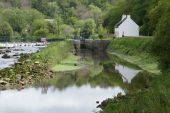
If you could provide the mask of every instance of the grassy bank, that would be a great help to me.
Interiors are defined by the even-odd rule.
[[[47,63],[47,64],[52,71],[60,72],[67,71],[76,70],[81,68],[82,67],[77,65],[78,63],[79,57],[74,55],[71,52],[72,47],[72,43],[69,41],[65,41],[63,42],[50,44],[49,46],[42,51],[34,55],[34,58],[39,60],[40,62]]]
[[[101,108],[104,110],[100,113],[169,113],[170,111],[170,82],[169,84],[170,78],[169,74],[165,74],[161,76],[157,76],[152,83],[152,85],[148,89],[136,92],[132,94],[128,94],[125,96],[118,96],[117,98],[113,99],[109,99],[103,102]]]
[[[102,110],[101,113],[169,113],[170,111],[170,82],[169,84],[170,78],[170,72],[165,72],[167,73],[161,73],[161,75],[157,76],[154,77],[149,86],[149,87],[146,88],[132,93],[128,93],[126,96],[118,95],[118,97],[106,100],[101,105]],[[145,38],[139,39],[129,38],[127,39],[115,39],[111,44],[109,47],[109,50],[112,54],[112,52],[116,52],[116,55],[130,62],[134,63],[138,65],[144,69],[149,71],[152,72],[157,72],[158,69],[157,66],[156,58],[150,54],[149,49],[150,51],[150,43],[151,39],[147,39]],[[140,82],[142,81],[137,81]]]
[[[160,70],[158,68],[158,63],[156,57],[155,57],[150,53],[151,45],[152,38],[118,38],[120,39],[115,39],[111,41],[111,43],[108,48],[109,53],[112,54],[113,54],[133,64],[135,64],[137,65],[144,70],[154,73],[160,73]]]
[[[0,71],[1,74],[0,79],[0,89],[13,88],[22,88],[35,83],[36,81],[40,81],[44,79],[48,79],[52,77],[53,76],[53,72],[52,68],[56,67],[54,66],[59,66],[54,70],[65,70],[69,69],[65,67],[69,64],[60,65],[64,62],[66,62],[66,58],[67,60],[67,62],[76,62],[77,58],[73,55],[72,54],[70,59],[70,56],[72,47],[72,43],[68,41],[63,41],[65,42],[58,42],[50,44],[47,48],[44,49],[39,52],[34,54],[30,54],[22,55],[18,63],[17,63],[13,66],[12,67],[1,70]],[[75,66],[73,65],[69,65],[69,66],[73,68]]]

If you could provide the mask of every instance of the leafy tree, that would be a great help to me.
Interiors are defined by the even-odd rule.
[[[13,30],[11,26],[10,26],[8,22],[2,21],[0,23],[0,40],[3,41],[10,41],[11,37],[12,39],[13,34]]]
[[[83,27],[81,31],[81,36],[86,39],[91,38],[89,37],[95,34],[95,32],[96,24],[94,20],[92,19],[87,19],[85,22]]]
[[[39,19],[44,19],[44,15],[42,13],[35,9],[27,9],[29,10],[24,10],[24,14],[26,19],[27,24],[31,25],[32,24],[34,20]]]
[[[107,30],[100,24],[98,28],[98,32],[97,30],[98,34],[98,36],[101,40],[102,39],[107,35]]]
[[[168,2],[167,0],[162,0],[160,1],[159,1],[158,5],[150,10],[148,16],[149,20],[150,20],[148,24],[150,25],[148,25],[149,29],[152,33],[153,35],[154,30],[155,32],[156,27],[159,22],[159,21],[162,16],[162,15],[166,9],[168,7],[166,6]]]
[[[91,14],[91,18],[93,18],[94,19],[96,24],[97,24],[97,27],[102,23],[103,19],[103,17],[101,9],[98,7],[93,5],[89,5],[90,10]]]
[[[61,27],[61,33],[67,38],[73,38],[74,30],[74,28],[68,25],[63,24]]]
[[[47,28],[39,28],[41,29],[37,29],[34,33],[33,35],[37,37],[37,38],[42,37],[46,37],[47,36],[49,32]]]
[[[160,62],[160,66],[162,69],[166,69],[170,68],[170,42],[169,44],[170,40],[170,29],[169,31],[170,27],[170,19],[169,21],[170,15],[170,7],[169,7],[170,5],[168,5],[167,9],[161,18],[159,24],[158,24],[156,32],[154,41],[153,42],[152,49],[153,47],[153,53],[158,56]]]
[[[11,0],[10,2],[13,7],[20,8],[21,6],[21,0]]]
[[[54,21],[55,29],[56,29],[56,33],[59,37],[61,34],[61,26],[63,23],[63,19],[59,16],[58,15]]]
[[[125,1],[123,0],[124,1],[120,0],[122,1],[117,1],[115,6],[109,10],[105,17],[103,24],[105,28],[106,26],[108,28],[109,32],[113,33],[114,31],[114,25],[119,21],[120,21],[121,18],[123,13],[124,13]]]
[[[35,19],[31,27],[32,33],[32,35],[38,37],[36,38],[43,37],[47,36],[48,32],[49,32],[47,22],[43,19],[37,19],[36,21]]]
[[[56,14],[57,15],[59,13],[59,9],[60,10],[58,5],[57,2],[48,2],[46,6],[46,13],[45,14],[49,16],[54,18]]]
[[[16,9],[7,9],[3,11],[2,14],[4,18],[4,20],[8,22],[12,27],[14,31],[21,33],[22,29],[26,26],[26,22],[24,14],[22,10]]]

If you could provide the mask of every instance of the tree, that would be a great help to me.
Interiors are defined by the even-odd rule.
[[[170,68],[170,42],[169,44],[170,40],[170,29],[169,31],[170,27],[170,19],[169,21],[170,15],[170,4],[169,6],[168,4],[167,9],[161,18],[159,24],[158,24],[155,36],[155,38],[152,45],[152,50],[154,54],[158,56],[160,63],[160,65],[161,69],[164,69],[162,70]]]
[[[11,37],[12,39],[13,34],[13,30],[11,26],[10,26],[8,22],[3,21],[1,22],[0,23],[0,41],[10,41]]]
[[[74,28],[68,25],[63,24],[61,27],[61,33],[67,38],[73,38],[74,30]]]
[[[47,22],[43,19],[37,19],[36,21],[35,19],[31,27],[32,32],[31,30],[33,36],[34,36],[38,37],[36,38],[43,37],[47,36],[48,32],[49,32]]]
[[[148,15],[149,21],[148,25],[149,24],[147,27],[149,27],[150,32],[151,30],[152,35],[156,29],[157,24],[158,24],[160,19],[162,16],[162,15],[166,9],[166,6],[168,2],[167,0],[163,0],[159,1],[158,5],[150,10]]]
[[[59,37],[61,34],[61,26],[63,23],[63,19],[59,16],[58,15],[54,21],[54,23],[56,27],[55,30],[56,28],[56,33]]]
[[[2,14],[4,18],[4,20],[8,22],[12,27],[14,31],[21,33],[22,29],[26,26],[26,22],[24,14],[22,10],[18,9],[7,9],[3,11]]]
[[[26,19],[27,25],[29,24],[30,25],[35,21],[33,20],[40,19],[44,19],[44,15],[42,13],[35,9],[27,9],[29,10],[24,10],[24,14]]]
[[[81,36],[86,39],[91,38],[89,37],[95,34],[95,32],[96,24],[94,20],[92,19],[87,19],[87,21],[86,19],[83,27],[81,31]]]
[[[10,2],[13,7],[15,7],[20,8],[21,6],[21,0],[11,0]]]
[[[110,30],[108,31],[112,33],[114,32],[114,27],[116,23],[120,21],[121,17],[124,12],[125,2],[124,0],[118,0],[114,6],[114,7],[110,9],[106,15],[103,23],[104,27],[106,27]]]
[[[46,15],[47,15],[54,18],[56,14],[57,15],[59,13],[59,9],[60,10],[58,5],[57,2],[49,2],[49,4],[48,2],[46,6],[47,8]]]
[[[92,17],[94,19],[96,24],[97,24],[97,28],[103,21],[103,17],[101,9],[98,7],[93,5],[89,5],[91,15],[91,19]]]

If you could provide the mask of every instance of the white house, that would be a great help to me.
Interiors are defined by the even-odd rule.
[[[118,37],[130,36],[135,37],[139,36],[139,26],[132,20],[130,15],[123,15],[121,21],[118,22],[115,26],[115,36]]]

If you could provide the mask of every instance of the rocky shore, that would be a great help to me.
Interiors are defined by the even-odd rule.
[[[41,81],[43,79],[47,79],[52,78],[53,71],[52,73],[52,71],[48,69],[47,65],[44,64],[39,62],[40,61],[34,61],[34,59],[31,59],[31,54],[23,54],[15,65],[11,67],[0,70],[1,75],[0,78],[0,90],[13,89],[11,88],[23,89],[23,88],[28,86],[34,84],[35,81]]]

